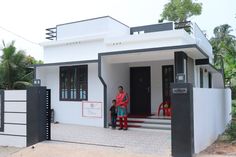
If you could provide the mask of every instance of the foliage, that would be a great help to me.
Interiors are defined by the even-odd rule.
[[[191,1],[193,0],[171,0],[169,3],[165,4],[164,9],[161,15],[161,20],[158,21],[161,22],[164,20],[179,22],[185,22],[191,17],[195,15],[200,15],[202,10],[202,4],[200,3],[195,3]]]
[[[226,135],[226,137],[227,135],[230,141],[235,141],[236,139],[236,121],[232,121],[228,126],[228,127],[225,133]]]
[[[225,76],[225,84],[231,87],[236,85],[232,84],[232,82],[235,82],[236,74],[236,43],[235,36],[234,36],[230,34],[232,31],[231,26],[227,25],[229,24],[225,24],[219,26],[214,29],[214,38],[213,36],[210,40],[211,46],[212,44],[213,52],[215,57],[214,63],[217,68],[224,68]],[[222,61],[223,59],[223,63],[222,65]]]
[[[26,56],[24,51],[20,50],[18,52],[16,48],[14,45],[14,41],[13,41],[7,45],[3,42],[3,46],[2,51],[3,53],[1,57],[0,64],[0,88],[3,89],[23,89],[27,87],[32,85],[33,73],[33,69],[29,68],[29,66],[33,64],[38,63],[34,58],[30,56]]]
[[[235,120],[236,116],[236,100],[232,100],[232,114],[231,112],[232,116],[232,120],[230,124],[228,126],[226,132],[225,130],[225,134],[230,141],[235,141],[236,139],[236,118]]]
[[[232,100],[232,117],[235,118],[236,118],[236,100]]]
[[[231,88],[232,92],[232,99],[234,99],[235,100],[235,104],[236,106],[236,86],[232,86]],[[235,85],[235,83],[231,83],[234,85]]]

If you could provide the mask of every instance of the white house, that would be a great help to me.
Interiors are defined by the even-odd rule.
[[[224,120],[218,131],[214,134],[214,138],[225,129],[226,124],[230,121],[230,105],[231,98],[228,90],[224,90],[223,74],[212,66],[213,57],[212,48],[209,42],[198,26],[194,23],[183,24],[170,22],[136,27],[130,27],[109,16],[96,18],[58,25],[54,28],[47,29],[47,38],[51,40],[40,44],[44,47],[44,64],[35,66],[35,79],[41,80],[41,85],[51,89],[51,99],[52,107],[55,112],[55,121],[63,123],[86,125],[102,127],[107,125],[109,117],[108,112],[112,99],[114,99],[119,85],[122,85],[130,95],[129,114],[134,115],[148,116],[156,113],[160,103],[170,99],[169,87],[171,82],[181,82],[192,83],[194,90],[194,101],[195,109],[199,111],[193,117],[198,119],[194,122],[194,126],[200,125],[200,119],[208,114],[204,115],[199,115],[201,103],[207,100],[212,105],[220,106],[212,115],[213,120],[215,115],[220,110],[217,116]],[[183,26],[187,26],[191,33],[186,32]],[[221,113],[223,107],[224,113]],[[223,106],[226,101],[227,105]]]

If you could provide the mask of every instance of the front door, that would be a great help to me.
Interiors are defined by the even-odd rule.
[[[162,66],[162,78],[163,94],[163,102],[166,101],[170,101],[170,83],[174,82],[174,76],[173,65],[164,65],[166,66]]]
[[[150,67],[134,67],[130,68],[130,110],[132,115],[137,115],[146,116],[151,115],[151,97],[150,78]]]

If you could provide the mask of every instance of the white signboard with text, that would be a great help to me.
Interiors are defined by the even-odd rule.
[[[102,118],[102,102],[97,102],[87,101],[83,101],[82,106],[82,116],[85,117],[100,118]]]

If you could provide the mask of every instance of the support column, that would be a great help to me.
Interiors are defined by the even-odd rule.
[[[188,81],[187,66],[187,60],[188,56],[182,51],[176,51],[174,55],[175,63],[175,82],[178,83],[187,83]]]

